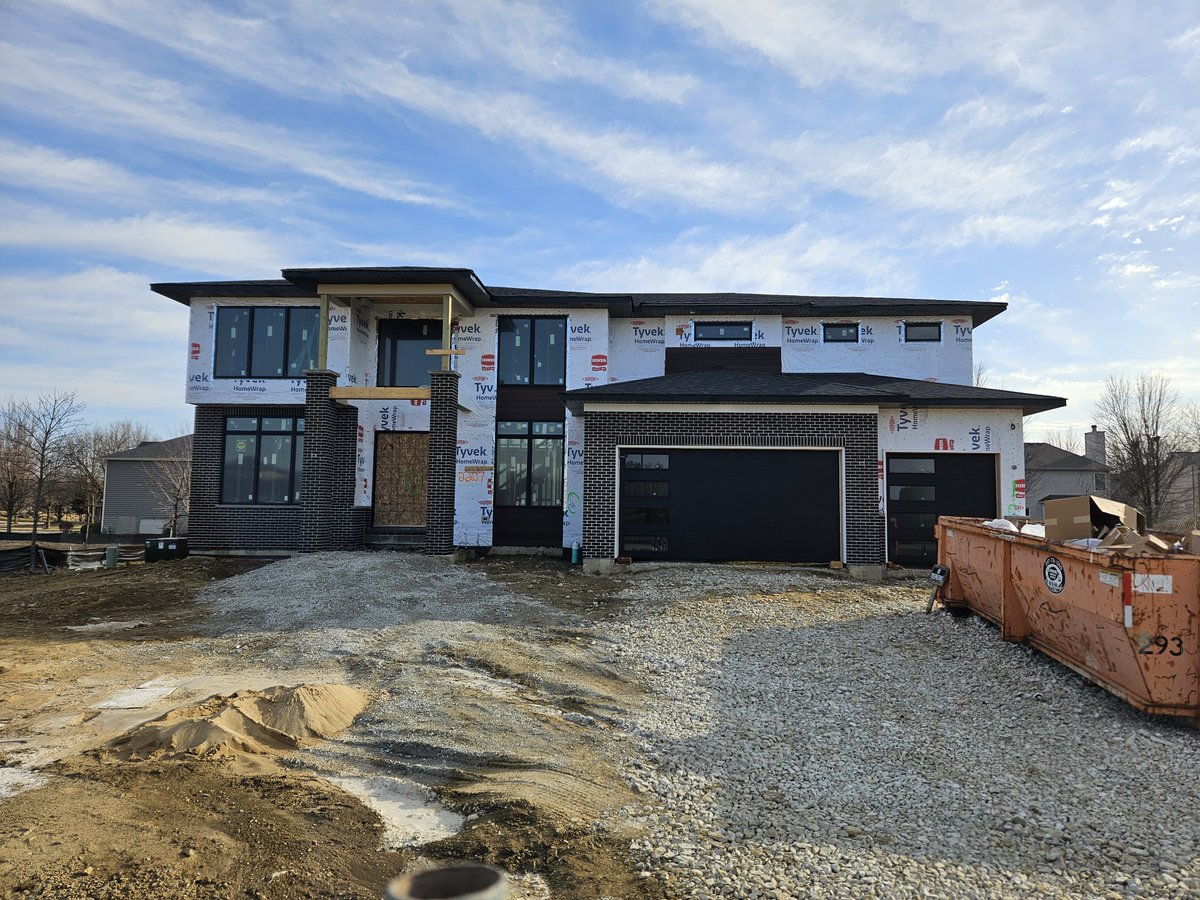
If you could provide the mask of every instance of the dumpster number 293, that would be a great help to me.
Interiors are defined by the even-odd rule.
[[[1144,642],[1138,652],[1144,655],[1160,655],[1166,652],[1173,656],[1183,655],[1183,642],[1179,636],[1167,637],[1162,635],[1144,637]]]

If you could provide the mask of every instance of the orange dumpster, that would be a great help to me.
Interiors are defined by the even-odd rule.
[[[997,624],[1004,640],[1028,643],[1140,709],[1151,713],[1200,718],[1200,556],[1181,554],[1159,555],[1126,555],[1081,547],[984,527],[981,519],[941,517],[936,526],[939,562],[951,571],[941,595],[947,608],[965,608]]]

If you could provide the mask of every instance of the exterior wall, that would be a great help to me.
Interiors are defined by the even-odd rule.
[[[585,472],[583,557],[591,559],[611,559],[615,554],[617,501],[617,448],[621,446],[668,447],[719,446],[777,448],[803,447],[844,448],[845,483],[843,501],[847,564],[880,565],[884,560],[884,522],[878,511],[875,465],[878,450],[875,412],[705,412],[698,406],[697,411],[659,410],[588,410],[586,418],[584,468]]]
[[[454,550],[457,518],[455,501],[456,467],[455,452],[457,443],[459,374],[451,371],[436,371],[431,373],[431,418],[428,453],[426,533],[425,553],[448,553]]]
[[[1067,470],[1039,470],[1027,467],[1025,474],[1026,482],[1027,514],[1030,518],[1041,519],[1044,513],[1041,501],[1044,497],[1052,495],[1067,496],[1093,495],[1107,497],[1109,489],[1097,487],[1097,474],[1103,475],[1102,483],[1107,484],[1107,476],[1093,471]]]
[[[1162,527],[1182,531],[1200,527],[1200,463],[1192,463],[1188,461],[1170,485],[1166,493],[1166,498],[1159,516]],[[1197,458],[1198,454],[1190,453],[1189,458]]]
[[[169,517],[168,501],[153,472],[164,464],[155,460],[113,459],[106,462],[101,531],[110,534],[154,534],[160,532]],[[180,534],[186,534],[186,530],[181,527]]]
[[[220,503],[224,447],[224,420],[227,415],[295,416],[304,414],[304,406],[251,406],[201,405],[196,407],[193,443],[191,489],[189,516],[189,545],[193,551],[227,551],[236,550],[287,551],[300,549],[304,511],[300,505],[279,506],[259,505],[224,505]],[[306,463],[308,439],[306,432]]]
[[[877,502],[880,515],[886,509],[886,492],[884,458],[888,452],[910,452],[999,453],[998,491],[999,507],[1005,515],[1022,516],[1026,514],[1026,486],[1024,466],[1023,419],[1021,409],[957,409],[889,408],[880,410],[878,420]]]
[[[351,549],[362,546],[368,511],[353,506],[357,429],[357,412],[353,408],[332,402],[328,391],[339,381],[336,371],[308,371],[305,417],[304,469],[302,494],[303,530],[300,549],[307,551]]]

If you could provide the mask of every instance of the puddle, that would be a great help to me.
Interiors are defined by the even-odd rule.
[[[380,850],[390,850],[417,846],[452,836],[460,830],[465,820],[462,816],[440,805],[431,791],[413,782],[384,776],[358,778],[344,777],[328,778],[332,783],[359,799],[379,815],[384,825]]]
[[[46,782],[47,778],[40,774],[13,767],[2,767],[0,771],[0,798],[10,797],[22,792],[38,787]]]

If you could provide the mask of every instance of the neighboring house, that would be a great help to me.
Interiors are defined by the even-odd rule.
[[[932,525],[939,514],[1024,514],[1025,506],[1022,416],[1066,405],[1062,398],[972,387],[972,331],[1007,308],[996,302],[710,293],[587,293],[485,286],[470,269],[395,267],[283,270],[283,280],[154,284],[152,290],[191,307],[186,400],[196,407],[190,523],[190,547],[201,552],[300,551],[358,547],[384,531],[416,535],[428,553],[498,546],[569,548],[579,543],[586,566],[601,570],[617,558],[836,561],[873,575],[889,561],[927,566],[935,550]]]
[[[1174,531],[1186,531],[1200,527],[1200,452],[1192,451],[1180,451],[1172,454],[1171,469],[1178,465],[1178,469],[1167,492],[1166,499],[1158,516],[1163,528]]]
[[[1094,428],[1088,436],[1091,440],[1084,450],[1089,454],[1082,456],[1046,443],[1025,443],[1025,470],[1027,502],[1027,516],[1040,520],[1043,516],[1043,504],[1048,500],[1085,495],[1109,497],[1109,466],[1105,463],[1104,434]]]
[[[187,534],[187,512],[191,459],[192,435],[167,440],[142,442],[138,447],[109,456],[106,461],[101,531],[105,534],[120,535],[159,535],[172,530],[178,535]]]

